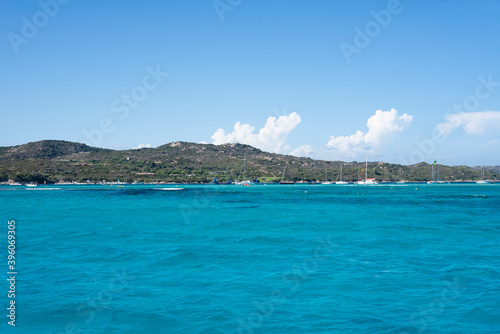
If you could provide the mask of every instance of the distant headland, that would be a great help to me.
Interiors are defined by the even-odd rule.
[[[174,142],[154,148],[115,150],[92,147],[81,143],[56,140],[44,140],[21,145],[0,148],[0,183],[97,183],[101,182],[148,183],[209,183],[216,179],[220,183],[242,180],[244,158],[246,153],[245,178],[267,183],[312,183],[339,180],[342,167],[342,181],[353,182],[359,180],[362,171],[379,182],[425,182],[432,179],[432,165],[423,162],[412,165],[403,165],[381,162],[368,162],[364,172],[365,162],[323,161],[265,152],[245,144],[227,144],[221,145]],[[439,179],[448,182],[474,182],[481,179],[481,167],[455,166],[437,165],[439,172]],[[484,167],[484,178],[494,181],[500,180],[500,166]]]

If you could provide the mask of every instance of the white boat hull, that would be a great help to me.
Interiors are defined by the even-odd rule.
[[[367,180],[358,181],[357,184],[362,185],[375,185],[379,183],[373,179],[365,179]]]
[[[237,185],[253,185],[257,184],[253,181],[249,180],[245,180],[243,181],[234,183]]]

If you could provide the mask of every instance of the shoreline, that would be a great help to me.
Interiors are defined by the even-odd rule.
[[[164,182],[136,183],[114,182],[103,183],[97,182],[88,182],[84,183],[72,182],[63,182],[42,184],[18,183],[0,182],[0,186],[15,186],[24,187],[28,186],[32,187],[57,186],[65,185],[82,186],[88,186],[92,185],[97,186],[141,186],[150,185],[154,186],[161,185],[199,185],[222,186],[239,186],[236,184],[213,184],[209,182],[205,183],[180,183]],[[381,182],[370,186],[383,185],[431,185],[474,184],[483,185],[478,183],[475,181],[470,180],[466,181],[445,181],[440,183],[428,184],[427,181],[414,181],[401,183],[397,182]],[[332,186],[337,187],[358,185],[356,182],[351,182],[344,185],[338,185],[334,183],[325,185],[320,182],[300,182],[285,184],[281,184],[278,182],[262,182],[254,185],[278,185],[282,186],[303,185]],[[490,184],[500,184],[500,181],[492,179]],[[365,185],[359,185],[360,186],[367,186]]]

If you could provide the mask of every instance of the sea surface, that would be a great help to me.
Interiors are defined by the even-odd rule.
[[[437,185],[411,184],[367,186],[308,185],[208,186],[186,185],[170,186],[40,186],[32,188],[17,186],[0,186],[1,248],[0,333],[285,333],[500,333],[500,185],[448,184]],[[8,220],[16,221],[16,327],[8,325],[7,238]]]

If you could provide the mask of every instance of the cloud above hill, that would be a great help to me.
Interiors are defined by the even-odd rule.
[[[311,157],[311,153],[315,152],[314,151],[314,149],[311,145],[307,144],[304,144],[299,147],[292,150],[289,154],[298,157]]]
[[[500,111],[484,111],[482,112],[474,112],[454,113],[446,116],[446,122],[438,124],[436,127],[445,136],[462,127],[466,134],[475,135],[482,135],[486,133],[500,130]]]
[[[413,120],[413,116],[409,115],[405,113],[400,115],[396,109],[392,109],[388,111],[377,110],[367,121],[368,130],[365,134],[362,130],[357,130],[356,133],[348,136],[332,136],[326,145],[327,148],[338,152],[348,157],[353,157],[362,153],[374,152],[390,139],[394,137],[394,135],[407,129]]]
[[[300,115],[295,112],[279,117],[269,117],[263,127],[257,130],[253,125],[236,122],[231,132],[227,132],[220,127],[211,137],[213,144],[218,145],[228,143],[240,143],[252,146],[268,152],[292,155],[302,157],[312,157],[322,159],[339,159],[359,157],[360,154],[377,155],[381,147],[395,137],[399,133],[407,129],[413,120],[413,116],[406,114],[399,114],[397,110],[392,109],[388,111],[377,110],[367,121],[368,132],[357,130],[354,134],[346,136],[332,136],[326,145],[321,147],[314,147],[307,143],[294,148],[287,144],[288,135],[302,122]]]
[[[292,149],[285,143],[288,136],[301,122],[301,116],[295,112],[293,112],[287,116],[273,117],[268,118],[264,126],[257,133],[255,128],[249,124],[242,124],[238,122],[235,124],[232,132],[228,133],[220,127],[211,137],[213,144],[218,145],[228,143],[240,143],[250,145],[265,151],[276,153],[283,153],[288,154]]]
[[[140,149],[147,148],[151,148],[151,144],[140,144],[136,147],[132,147],[131,149]]]

